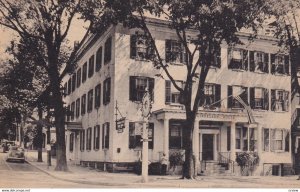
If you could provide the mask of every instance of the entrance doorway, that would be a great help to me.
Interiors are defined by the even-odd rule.
[[[202,159],[205,160],[213,160],[214,158],[214,140],[213,142],[214,138],[214,135],[212,134],[203,134],[202,137]]]

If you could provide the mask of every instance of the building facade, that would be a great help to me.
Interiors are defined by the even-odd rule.
[[[142,144],[141,140],[142,130],[141,102],[146,86],[151,93],[153,103],[148,126],[149,148],[149,162],[159,162],[164,152],[168,158],[178,152],[183,152],[183,144],[182,131],[184,127],[182,123],[186,116],[184,106],[179,103],[179,93],[168,79],[162,69],[156,69],[149,59],[151,48],[147,46],[141,32],[136,29],[127,29],[117,24],[97,35],[87,35],[82,42],[78,52],[79,57],[77,69],[73,74],[65,76],[63,85],[66,94],[65,98],[66,106],[69,112],[66,118],[67,123],[67,158],[74,160],[74,162],[111,170],[122,164],[140,162]],[[234,174],[240,174],[236,161],[236,155],[243,152],[251,152],[257,154],[260,160],[253,174],[260,175],[279,175],[283,173],[285,165],[290,165],[292,161],[290,147],[291,112],[290,99],[291,83],[289,57],[277,47],[277,43],[275,39],[265,36],[261,36],[253,41],[248,41],[249,34],[239,33],[240,38],[243,44],[232,47],[222,44],[219,53],[215,58],[215,62],[208,74],[205,87],[205,105],[200,107],[196,118],[193,142],[193,146],[198,172],[213,172],[223,161],[231,166],[230,171]],[[164,22],[153,19],[148,24],[160,53],[178,84],[184,87],[186,54],[180,43],[175,32],[170,30]],[[251,107],[257,126],[249,125],[246,110],[232,95],[237,95],[241,93],[241,98]],[[192,37],[196,34],[192,31],[188,34]]]

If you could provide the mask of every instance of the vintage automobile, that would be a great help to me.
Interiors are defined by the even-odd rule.
[[[8,153],[6,161],[19,161],[23,163],[25,162],[25,153],[24,149],[16,146],[11,146],[8,152]]]

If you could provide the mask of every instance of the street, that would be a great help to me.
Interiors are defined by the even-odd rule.
[[[27,163],[13,162],[6,162],[4,157],[8,154],[0,152],[0,188],[92,188],[90,187],[100,188],[101,186],[79,184],[71,182],[62,181],[54,178],[40,171],[31,165]]]

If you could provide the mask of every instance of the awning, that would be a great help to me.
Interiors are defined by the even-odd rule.
[[[66,122],[67,130],[75,131],[78,130],[83,130],[82,123],[83,122]]]

